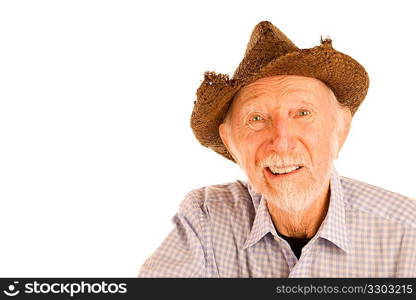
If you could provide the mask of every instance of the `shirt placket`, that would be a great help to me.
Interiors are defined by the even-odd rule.
[[[298,261],[297,257],[294,254],[288,243],[284,240],[276,236],[273,238],[278,242],[280,246],[284,257],[289,268],[289,269],[291,273],[293,269]]]

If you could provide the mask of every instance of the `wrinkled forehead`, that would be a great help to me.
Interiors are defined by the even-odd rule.
[[[325,104],[329,95],[333,94],[331,90],[321,81],[317,79],[308,77],[287,75],[283,75],[281,76],[277,76],[262,78],[244,87],[238,92],[234,98],[232,105],[234,107],[246,106],[255,102],[264,100],[288,98],[289,99],[294,98],[303,101],[309,101],[316,105]]]

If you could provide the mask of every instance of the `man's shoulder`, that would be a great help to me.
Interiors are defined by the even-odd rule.
[[[204,186],[192,190],[186,194],[180,205],[180,211],[184,212],[197,209],[205,211],[209,208],[212,208],[219,205],[224,206],[230,206],[234,207],[240,203],[250,201],[251,199],[248,189],[247,182],[240,180],[235,180],[237,181]]]
[[[365,212],[374,216],[378,216],[387,220],[404,224],[416,228],[416,200],[404,195],[358,180],[346,177],[341,177],[341,183],[344,193],[344,201],[352,208]]]

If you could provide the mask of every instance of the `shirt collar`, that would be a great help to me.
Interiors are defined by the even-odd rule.
[[[341,183],[340,177],[334,167],[331,174],[330,185],[330,201],[327,214],[317,233],[317,236],[324,238],[331,242],[340,248],[347,252],[350,250],[350,243],[347,230],[345,211],[345,205],[343,193],[343,189]]]
[[[341,185],[340,178],[335,168],[332,169],[330,180],[330,201],[327,214],[316,235],[316,238],[320,237],[326,239],[345,251],[349,252],[349,242],[346,225],[345,214],[345,206],[343,196],[343,190]],[[249,182],[247,182],[248,191],[252,199],[256,214],[254,220],[251,230],[243,246],[243,250],[253,245],[269,232],[274,236],[278,236],[271,217],[267,207],[266,199],[260,194],[255,191]]]
[[[253,200],[254,207],[256,212],[253,224],[249,235],[246,241],[243,246],[243,250],[251,246],[257,242],[265,235],[270,232],[275,236],[278,236],[268,210],[266,201],[263,195],[258,193],[253,190],[249,183],[248,184],[249,192]]]

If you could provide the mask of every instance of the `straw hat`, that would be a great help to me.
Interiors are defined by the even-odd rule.
[[[321,40],[321,45],[308,49],[299,49],[278,29],[268,21],[263,21],[256,25],[248,42],[244,57],[231,78],[227,75],[208,71],[204,73],[204,80],[196,91],[197,99],[194,103],[191,119],[191,127],[197,139],[202,145],[210,148],[230,160],[234,160],[222,142],[219,133],[219,125],[222,123],[235,94],[243,87],[261,78],[278,75],[296,75],[316,78],[325,83],[334,93],[340,103],[350,109],[353,115],[366,96],[369,84],[369,78],[364,68],[351,57],[333,49],[330,39]]]

